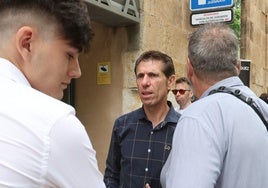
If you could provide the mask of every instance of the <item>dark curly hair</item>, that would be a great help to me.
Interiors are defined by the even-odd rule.
[[[93,37],[93,32],[90,25],[90,21],[88,12],[86,4],[79,0],[0,0],[0,30],[4,29],[5,25],[1,27],[1,23],[5,21],[5,16],[9,14],[14,16],[18,14],[21,18],[26,15],[31,16],[31,18],[41,20],[45,25],[41,28],[45,29],[45,26],[56,25],[57,29],[58,35],[64,39],[70,42],[70,45],[76,48],[80,52],[85,51],[89,48],[90,42]]]
[[[263,93],[260,95],[260,99],[261,99],[267,103],[268,105],[268,93]]]

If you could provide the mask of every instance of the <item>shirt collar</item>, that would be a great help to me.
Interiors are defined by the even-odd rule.
[[[244,86],[243,82],[242,82],[238,76],[232,76],[234,77],[230,77],[222,80],[218,82],[210,87],[202,94],[200,98],[202,98],[209,95],[210,91],[211,91],[220,87],[220,86],[231,87],[240,86]]]
[[[11,80],[17,83],[20,83],[24,85],[30,86],[30,84],[22,72],[12,63],[6,59],[0,57],[0,76]]]
[[[164,122],[168,122],[177,123],[180,116],[180,114],[176,112],[174,108],[173,107],[172,103],[169,101],[167,101],[167,103],[170,108],[167,115],[166,116]],[[137,115],[138,119],[144,119],[148,120],[144,110],[143,107],[139,108],[137,111]]]

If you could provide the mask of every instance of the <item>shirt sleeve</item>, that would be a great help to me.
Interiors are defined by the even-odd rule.
[[[104,180],[105,183],[107,188],[118,188],[120,185],[120,168],[121,154],[120,143],[118,133],[118,129],[117,128],[119,124],[119,122],[117,119],[116,122],[115,122],[112,134],[108,156],[106,162],[106,167],[105,171]]]
[[[195,119],[188,118],[184,118],[179,122],[175,131],[173,139],[173,145],[169,161],[170,162],[165,173],[165,183],[167,188],[176,188],[180,187],[195,188],[197,187],[202,188],[214,188],[219,175],[222,162],[221,156],[225,155],[222,153],[223,149],[216,141],[215,137],[218,136],[213,133],[213,130],[207,128],[202,122]]]
[[[55,125],[51,131],[50,136],[50,150],[48,162],[47,183],[51,185],[51,187],[59,187],[72,188],[76,187],[83,188],[93,187],[104,188],[103,177],[98,168],[96,157],[96,153],[92,146],[91,142],[86,132],[84,127],[78,119],[74,115],[70,114],[67,117],[63,118]]]

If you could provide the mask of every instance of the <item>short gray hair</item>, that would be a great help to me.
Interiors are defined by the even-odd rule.
[[[189,36],[188,55],[189,59],[198,77],[212,79],[217,81],[229,77],[238,75],[237,65],[238,61],[238,41],[236,36],[233,30],[227,25],[223,23],[210,23],[201,26]]]

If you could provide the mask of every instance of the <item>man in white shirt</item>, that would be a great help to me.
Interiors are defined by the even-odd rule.
[[[201,26],[190,36],[188,48],[187,76],[193,85],[193,89],[198,100],[189,106],[179,120],[173,137],[172,150],[167,161],[162,170],[161,175],[161,183],[164,188],[255,188],[264,188],[268,187],[268,165],[267,161],[268,155],[268,105],[260,99],[239,79],[240,63],[238,59],[238,44],[236,35],[228,26],[222,23],[215,23]]]
[[[93,35],[85,5],[78,0],[53,1],[49,0],[2,0],[0,6],[0,105],[0,187],[23,188],[37,187],[86,188],[91,187],[104,188],[103,177],[98,168],[94,150],[84,127],[75,115],[75,109],[59,100],[63,98],[63,91],[72,80],[81,76],[78,58],[80,53],[85,51],[88,47]]]
[[[176,101],[177,102],[179,106],[175,107],[175,110],[180,114],[182,114],[188,106],[192,103],[193,97],[192,85],[191,84],[189,80],[185,77],[181,77],[177,79],[176,78],[175,85],[175,89],[172,90],[173,95],[174,94]]]

